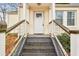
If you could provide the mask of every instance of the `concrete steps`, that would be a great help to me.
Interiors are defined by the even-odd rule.
[[[28,35],[29,39],[31,36],[32,38],[37,37],[45,37],[43,38],[48,37],[50,36],[48,35],[40,35],[42,34],[34,35],[30,35],[32,34]]]
[[[38,53],[36,52],[41,53],[51,53],[55,51],[52,49],[39,49],[41,50],[37,49],[24,49],[23,52],[32,53]]]
[[[24,46],[24,49],[53,49],[53,47],[51,46],[31,46],[27,45],[29,46]]]
[[[22,56],[57,56],[53,53],[22,53],[21,57]]]
[[[22,53],[21,57],[22,56],[57,56],[53,53]]]
[[[50,38],[49,39],[49,35],[29,35],[26,41],[20,54],[22,56],[56,56],[57,55],[53,44]]]
[[[28,42],[26,43],[25,44],[25,45],[34,46],[49,46],[53,43],[49,42]]]

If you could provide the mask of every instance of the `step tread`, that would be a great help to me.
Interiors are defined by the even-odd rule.
[[[51,37],[48,35],[28,35],[28,37]]]
[[[46,53],[53,52],[51,53],[55,52],[55,49],[23,49],[22,52],[31,53],[36,53],[40,52],[41,53]]]
[[[55,47],[51,46],[24,46],[24,49],[53,49]]]
[[[56,53],[22,53],[22,56],[56,56]]]
[[[38,38],[36,39],[40,38],[44,38],[49,39],[51,37],[47,37],[39,36],[41,37],[36,36],[32,37],[34,36],[29,37],[27,36],[28,39],[33,38]]]
[[[36,39],[38,40],[34,39],[30,39],[30,41],[28,38],[27,42],[51,42],[51,40],[47,40],[41,39],[42,40],[38,39],[40,40]]]
[[[27,45],[31,46],[29,45],[34,46],[34,45],[38,46],[42,45],[43,46],[48,46],[53,45],[52,42],[28,42],[24,44]]]

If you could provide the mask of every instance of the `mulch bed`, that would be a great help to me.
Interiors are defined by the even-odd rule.
[[[6,38],[6,47],[5,52],[6,50],[6,55],[8,55],[12,50],[15,45],[15,41],[18,37],[18,34],[16,33],[11,33],[7,35]]]

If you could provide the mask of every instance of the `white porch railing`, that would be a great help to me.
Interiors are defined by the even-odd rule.
[[[0,36],[2,36],[2,37],[0,41],[2,41],[2,43],[0,44],[0,46],[2,46],[2,47],[0,47],[2,49],[0,50],[0,55],[3,55],[4,56],[4,55],[8,55],[11,56],[11,55],[19,55],[20,51],[21,51],[22,47],[26,39],[27,35],[28,32],[27,32],[28,30],[27,29],[29,28],[27,27],[29,23],[28,21],[23,20],[17,23],[9,28],[7,28],[7,25],[5,25],[3,24],[3,25],[1,25],[1,27],[0,27],[1,30],[0,30]],[[6,39],[6,36],[13,33],[16,33],[18,37],[13,42],[10,42],[11,40],[9,40],[8,42],[6,42],[6,44],[5,43],[6,40],[8,40],[8,39]],[[11,51],[10,50],[8,54],[6,54],[7,52],[6,48],[5,48],[6,46],[5,46],[7,44],[7,48],[12,50]],[[11,39],[11,38],[8,38]],[[3,34],[5,34],[3,35]],[[4,25],[4,26],[3,26]],[[1,28],[2,28],[2,29]],[[7,43],[8,43],[8,44]]]
[[[5,51],[6,53],[5,48],[5,42],[6,36],[10,33],[18,33],[18,37],[17,38],[14,42],[13,47],[12,45],[13,48],[9,54],[8,53],[9,57],[11,55],[19,55],[20,52],[24,43],[25,39],[26,41],[25,36],[26,38],[25,34],[26,36],[28,32],[27,31],[29,22],[24,20],[21,21],[11,27],[7,29],[7,26],[5,22],[0,22],[0,55],[2,56],[6,55]],[[56,36],[57,35],[61,35],[61,33],[67,33],[70,37],[70,39],[71,43],[70,41],[71,47],[71,55],[76,55],[77,56],[78,55],[79,57],[79,47],[78,49],[79,45],[79,30],[75,29],[76,30],[71,30],[64,26],[60,24],[55,21],[51,21],[49,24],[51,25],[50,29],[51,29],[50,32],[51,34],[53,29],[54,39],[55,38],[56,39],[52,40],[54,43],[54,45],[58,55],[63,55],[68,56],[68,55],[60,42]],[[53,28],[52,30],[51,28],[52,26]],[[11,45],[10,43],[9,45]],[[20,50],[18,50],[19,48]],[[52,36],[51,37],[52,39]]]
[[[50,31],[50,34],[53,30],[53,35],[54,33],[53,38],[51,33],[51,38],[55,48],[56,52],[58,56],[68,56],[68,55],[62,45],[59,40],[56,36],[57,35],[61,35],[59,34],[64,33],[64,31],[58,26],[57,25],[58,23],[55,24],[55,23],[51,21],[50,23],[49,21],[50,29],[49,27]],[[52,29],[52,27],[53,27],[53,28]],[[60,32],[61,32],[62,33],[60,33]]]
[[[9,56],[14,55],[16,56],[20,54],[22,48],[26,39],[28,31],[27,33],[28,29],[28,27],[27,27],[29,23],[28,21],[23,20],[19,22],[13,26],[9,28],[6,32],[9,33],[11,31],[13,31],[11,30],[15,28],[17,31],[16,27],[17,28],[18,26],[18,31],[17,32],[18,34],[18,38],[14,41],[16,42],[15,45],[12,50],[9,54]]]
[[[70,37],[70,55],[79,55],[79,49],[78,51],[79,44],[78,46],[79,38],[79,30],[77,29],[73,29],[71,30],[64,26],[65,25],[60,24],[54,20],[55,21],[51,21],[50,25],[51,24],[53,28],[51,31],[53,32],[53,35],[55,39],[52,41],[57,42],[55,44],[56,46],[55,47],[57,51],[58,56],[59,55],[63,55],[68,56],[67,52],[65,50],[60,42],[57,37],[57,35],[61,35],[61,33],[65,33],[69,35]],[[58,52],[61,51],[63,53]]]

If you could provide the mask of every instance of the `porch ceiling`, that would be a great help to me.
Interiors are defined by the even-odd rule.
[[[28,4],[29,6],[29,8],[34,9],[48,9],[50,7],[51,3],[40,3],[40,5],[37,3],[32,3]]]

